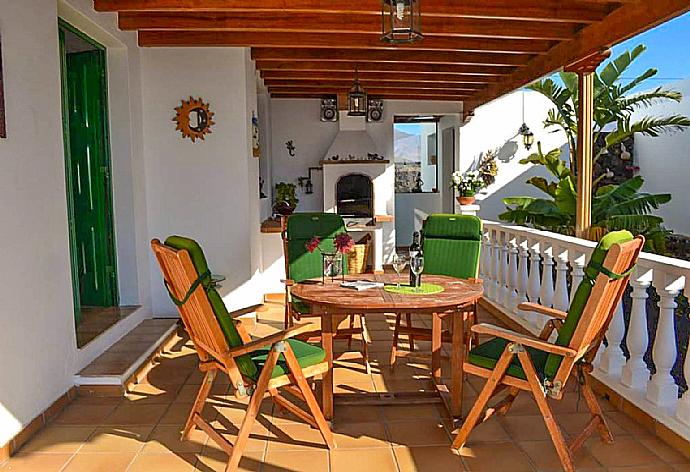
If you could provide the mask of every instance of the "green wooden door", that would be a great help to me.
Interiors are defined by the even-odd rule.
[[[80,306],[114,306],[117,300],[113,234],[111,220],[111,198],[106,115],[105,55],[103,50],[91,50],[82,52],[65,54],[64,62],[65,126],[68,157],[66,161],[71,220],[73,257],[75,284]],[[79,322],[80,317],[77,310],[76,321]]]

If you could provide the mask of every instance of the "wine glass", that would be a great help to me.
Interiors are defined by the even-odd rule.
[[[397,288],[400,289],[400,279],[401,273],[404,269],[407,263],[407,259],[404,255],[396,253],[393,257],[393,267],[397,275]]]
[[[416,256],[410,260],[410,268],[414,274],[418,277],[423,272],[424,266],[424,258],[420,256]],[[421,289],[419,287],[415,287],[413,291],[417,292]]]

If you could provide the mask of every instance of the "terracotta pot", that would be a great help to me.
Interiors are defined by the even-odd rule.
[[[458,199],[457,200],[460,205],[471,205],[475,203],[475,196],[469,196],[465,197],[461,196],[456,198]]]
[[[284,201],[275,204],[273,208],[274,212],[280,215],[284,216],[288,216],[292,214],[295,210],[295,207],[292,206],[288,203]]]

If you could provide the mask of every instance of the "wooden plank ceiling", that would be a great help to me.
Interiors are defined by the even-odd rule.
[[[370,95],[385,98],[433,99],[463,101],[467,111],[563,67],[574,63],[689,10],[690,0],[426,0],[421,3],[423,40],[412,45],[392,46],[381,41],[381,0],[93,0],[97,11],[118,12],[120,29],[138,31],[139,44],[144,47],[249,47],[266,86],[273,97],[298,98],[315,97],[346,92],[350,88],[356,66],[363,85]]]

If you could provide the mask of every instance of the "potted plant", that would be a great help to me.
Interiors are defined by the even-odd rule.
[[[274,206],[274,212],[280,215],[285,216],[292,214],[295,210],[299,201],[296,196],[296,186],[292,183],[280,182],[276,184],[276,194]]]
[[[457,171],[452,174],[451,188],[457,191],[459,195],[457,199],[460,205],[469,205],[475,203],[475,196],[478,191],[482,189],[485,185],[484,181],[478,171],[468,171],[464,173]]]

